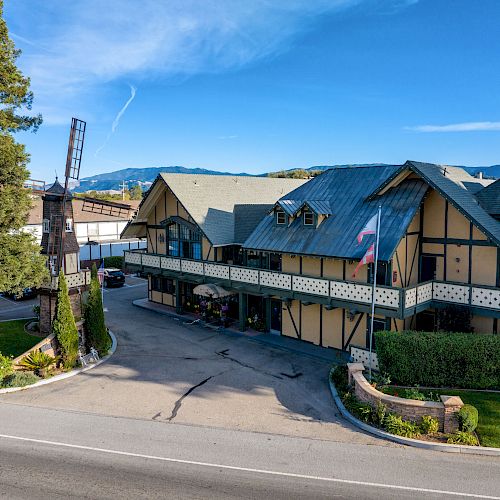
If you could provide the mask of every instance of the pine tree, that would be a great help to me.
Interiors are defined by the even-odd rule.
[[[42,121],[40,115],[33,117],[16,114],[20,110],[31,109],[33,95],[29,88],[30,80],[23,75],[16,66],[16,61],[20,54],[9,37],[8,30],[3,15],[3,1],[0,0],[0,291],[18,293],[24,288],[41,285],[49,277],[45,265],[45,258],[40,255],[40,247],[33,235],[20,230],[26,224],[31,206],[30,192],[23,187],[30,174],[27,168],[29,156],[24,147],[13,139],[12,133],[21,130],[29,130],[36,131]]]
[[[58,288],[55,317],[52,324],[52,332],[56,334],[56,337],[60,347],[63,364],[65,368],[71,368],[75,366],[78,356],[79,339],[78,332],[72,310],[68,293],[68,288],[64,274],[61,268],[58,283]]]
[[[103,308],[100,284],[98,279],[96,265],[93,263],[92,272],[92,276],[89,295],[87,304],[85,308],[85,318],[86,338],[87,346],[95,348],[101,355],[105,355],[111,347],[111,340],[106,330]]]

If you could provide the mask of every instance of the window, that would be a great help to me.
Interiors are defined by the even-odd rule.
[[[202,259],[201,237],[201,233],[195,229],[190,229],[189,226],[177,223],[173,223],[168,226],[167,234],[168,236],[168,242],[167,251],[168,255],[176,257],[182,257],[200,260]]]
[[[285,225],[286,223],[286,214],[281,210],[277,210],[276,213],[276,223],[279,225]]]
[[[306,225],[310,226],[314,225],[314,214],[310,211],[305,211],[303,214],[303,221],[304,225]]]
[[[72,232],[73,230],[73,220],[71,218],[67,218],[66,221],[65,228],[66,232]]]
[[[174,280],[159,276],[152,276],[151,281],[151,290],[171,294],[175,294],[175,285]]]
[[[47,219],[43,219],[42,229],[43,233],[49,233],[50,231],[50,221]]]

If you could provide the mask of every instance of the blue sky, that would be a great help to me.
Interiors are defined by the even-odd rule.
[[[81,177],[122,168],[178,165],[252,173],[316,165],[347,163],[400,163],[408,159],[460,165],[500,164],[500,2],[496,0],[159,0],[76,0],[69,2],[62,0],[5,0],[5,15],[13,38],[23,53],[18,63],[32,80],[36,109],[42,112],[45,122],[37,134],[23,133],[18,136],[32,154],[31,170],[34,178],[51,179],[56,171],[63,173],[69,125],[72,115],[88,121]]]

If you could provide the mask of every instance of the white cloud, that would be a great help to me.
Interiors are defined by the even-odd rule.
[[[26,2],[8,2],[5,8],[8,23],[24,52],[19,62],[31,79],[36,98],[35,104],[54,109],[68,107],[76,95],[81,102],[92,94],[96,86],[121,78],[137,81],[163,76],[188,76],[200,73],[215,73],[235,69],[285,52],[299,34],[311,28],[321,15],[365,3],[373,6],[394,5],[407,6],[416,0],[140,0],[75,0],[63,2],[59,0],[45,0],[33,8]]]
[[[424,125],[408,127],[405,127],[406,130],[421,132],[457,132],[480,131],[500,131],[500,122],[494,122],[486,121],[484,122],[469,122],[441,125]]]
[[[111,137],[115,132],[118,126],[121,119],[128,107],[134,99],[136,94],[136,89],[133,85],[129,85],[131,93],[129,98],[122,107],[117,114],[112,124],[111,129],[106,138],[104,142],[95,152],[95,156],[97,156],[101,150],[102,151],[109,141]]]

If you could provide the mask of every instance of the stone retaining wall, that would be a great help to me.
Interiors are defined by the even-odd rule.
[[[401,398],[385,394],[375,389],[366,379],[363,374],[364,369],[364,365],[360,363],[348,363],[348,370],[349,384],[353,386],[355,395],[360,401],[368,403],[374,407],[380,402],[386,406],[389,412],[397,414],[401,416],[406,420],[410,420],[419,423],[422,417],[428,415],[438,419],[440,427],[440,431],[447,433],[455,432],[458,428],[457,413],[463,405],[461,398],[457,396],[441,396],[441,402],[423,401]]]

